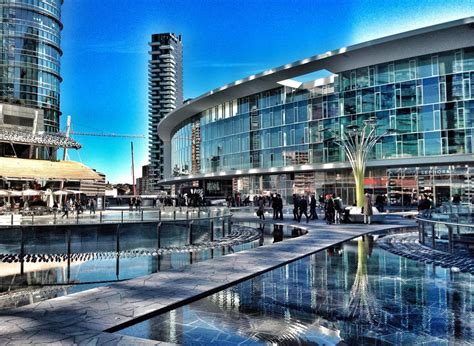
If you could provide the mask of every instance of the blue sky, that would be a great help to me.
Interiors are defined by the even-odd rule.
[[[63,6],[62,59],[62,75],[64,80],[61,87],[62,129],[68,114],[72,116],[73,130],[81,131],[148,135],[147,120],[148,115],[147,84],[148,43],[152,33],[174,32],[183,35],[184,55],[184,98],[193,98],[222,85],[261,71],[323,52],[372,39],[429,25],[474,15],[474,0],[382,1],[360,0],[356,1],[284,0],[66,0]],[[130,138],[76,137],[84,146],[79,152],[70,152],[71,159],[80,161],[106,174],[110,182],[131,182]],[[141,165],[148,163],[147,139],[134,139],[136,177],[141,175]]]

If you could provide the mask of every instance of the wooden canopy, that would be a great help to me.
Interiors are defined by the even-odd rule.
[[[94,171],[90,168],[80,163],[72,161],[57,161],[37,160],[0,157],[0,177],[9,180],[67,180],[71,181],[94,180],[101,180],[101,177]]]

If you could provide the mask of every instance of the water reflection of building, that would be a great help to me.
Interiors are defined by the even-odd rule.
[[[345,245],[344,250],[319,253],[274,270],[204,299],[173,311],[175,323],[163,314],[158,322],[153,325],[161,340],[173,330],[179,342],[193,342],[192,333],[186,334],[189,329],[196,328],[198,321],[208,324],[212,330],[251,339],[269,342],[304,343],[314,342],[330,344],[340,339],[349,344],[375,343],[410,344],[429,342],[468,342],[474,339],[473,329],[471,324],[472,296],[469,276],[411,261],[374,248],[370,257],[370,242],[361,240],[357,245]],[[346,311],[354,302],[351,298],[351,291],[362,296],[363,303],[355,305],[359,310],[348,316]],[[378,318],[372,325],[365,312],[374,312]],[[186,339],[180,339],[179,332],[188,335]],[[372,311],[375,306],[382,307],[379,311]],[[354,291],[353,287],[364,288],[364,293],[360,289]],[[333,256],[339,252],[342,256]]]

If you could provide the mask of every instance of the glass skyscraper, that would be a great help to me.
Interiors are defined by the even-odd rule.
[[[471,177],[474,173],[473,145],[474,123],[474,43],[473,18],[466,19],[416,30],[329,52],[269,70],[211,91],[176,110],[163,120],[159,130],[160,137],[171,144],[170,175],[165,182],[185,186],[197,180],[210,196],[217,191],[226,194],[237,191],[246,195],[280,192],[288,198],[293,193],[337,193],[348,203],[354,203],[354,183],[349,164],[344,153],[334,141],[334,134],[349,125],[362,125],[367,119],[376,119],[380,134],[389,129],[396,130],[380,139],[370,154],[365,182],[366,190],[376,195],[387,195],[390,205],[413,205],[420,194],[427,194],[439,204],[456,194],[470,200],[474,193]],[[332,72],[329,77],[309,82],[298,82],[298,76],[322,69]]]
[[[0,102],[4,105],[0,125],[23,126],[28,127],[33,121],[28,115],[27,108],[40,109],[42,118],[38,120],[41,125],[41,130],[48,132],[59,132],[60,104],[60,58],[62,54],[60,45],[62,25],[61,20],[61,6],[64,0],[0,0],[1,29],[0,90]]]

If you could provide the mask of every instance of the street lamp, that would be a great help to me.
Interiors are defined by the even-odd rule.
[[[378,141],[384,136],[395,132],[395,129],[388,129],[380,134],[376,134],[378,126],[375,118],[371,118],[364,121],[363,126],[355,125],[349,125],[345,127],[341,127],[341,132],[336,132],[331,129],[324,129],[320,131],[328,131],[333,132],[334,137],[329,138],[324,141],[330,141],[343,149],[351,165],[356,187],[356,201],[357,207],[363,207],[364,203],[364,181],[366,166],[370,152]]]

